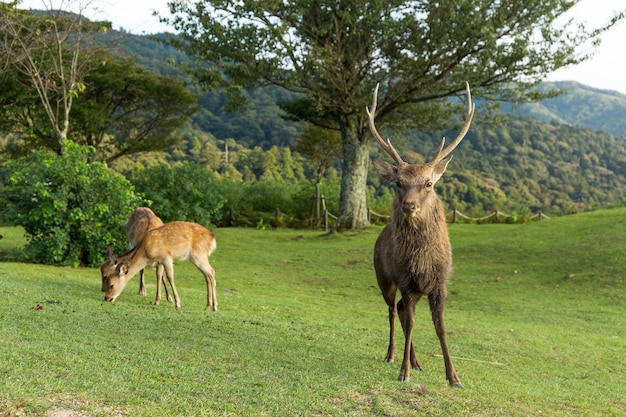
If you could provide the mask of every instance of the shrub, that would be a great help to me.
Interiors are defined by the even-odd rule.
[[[218,224],[222,215],[221,210],[224,203],[224,198],[219,192],[219,188],[214,178],[214,174],[204,167],[195,163],[187,163],[173,167],[162,165],[135,171],[131,174],[130,179],[137,189],[148,199],[152,201],[151,209],[165,222],[178,221],[189,221],[208,226]]]
[[[80,146],[68,141],[63,155],[57,155],[41,150],[26,157],[7,162],[6,169],[8,181],[3,191],[5,195],[0,204],[1,208],[0,221],[24,227],[28,243],[24,250],[26,257],[32,261],[54,265],[76,265],[98,266],[104,259],[104,252],[107,245],[112,245],[119,251],[127,246],[124,228],[127,217],[134,208],[143,204],[143,200],[135,193],[133,187],[123,176],[110,172],[104,163],[87,163],[89,155],[94,152],[93,148]]]

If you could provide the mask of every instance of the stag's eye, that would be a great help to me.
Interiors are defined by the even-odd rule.
[[[433,185],[434,184],[430,181],[428,181],[425,186],[426,189],[431,189]]]

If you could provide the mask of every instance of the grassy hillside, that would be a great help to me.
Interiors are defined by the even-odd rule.
[[[115,304],[103,303],[98,270],[59,268],[0,261],[0,416],[38,416],[77,412],[81,416],[268,415],[481,416],[618,416],[626,414],[626,390],[622,381],[626,372],[626,279],[623,274],[626,208],[592,212],[524,225],[450,225],[456,265],[446,312],[450,349],[465,390],[448,388],[438,345],[425,302],[418,304],[414,345],[425,372],[413,372],[410,383],[395,382],[400,365],[381,362],[386,350],[387,310],[376,286],[372,265],[372,247],[380,228],[325,237],[316,232],[283,230],[216,229],[218,248],[211,261],[217,271],[219,312],[204,313],[205,289],[201,275],[188,263],[177,264],[177,285],[183,305],[179,312],[169,305],[153,306],[154,274],[148,272],[148,299],[137,295],[138,279],[133,279]],[[17,229],[0,227],[0,257],[24,244]]]

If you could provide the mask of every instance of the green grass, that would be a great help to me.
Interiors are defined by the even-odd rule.
[[[73,410],[84,416],[243,416],[341,415],[352,416],[626,416],[626,251],[626,209],[611,209],[523,225],[450,225],[455,271],[450,282],[446,318],[451,353],[465,390],[449,388],[447,384],[439,347],[425,302],[418,303],[414,344],[424,372],[413,371],[410,383],[398,383],[399,362],[388,364],[381,361],[386,351],[387,311],[374,279],[371,250],[380,228],[324,237],[317,232],[284,230],[216,229],[218,248],[210,260],[217,272],[219,312],[204,312],[206,300],[204,279],[190,263],[177,263],[176,280],[183,307],[177,311],[169,303],[153,307],[155,273],[148,271],[148,297],[137,296],[138,278],[133,278],[115,304],[103,302],[98,269],[73,269],[0,261],[0,416],[43,416]],[[24,241],[18,228],[0,228],[0,259],[15,259]],[[403,337],[399,331],[397,350],[401,358]]]

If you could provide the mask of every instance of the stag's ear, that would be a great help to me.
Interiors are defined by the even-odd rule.
[[[449,162],[450,162],[452,158],[450,155],[450,157],[442,160],[435,164],[434,168],[433,169],[433,175],[432,182],[435,183],[439,180],[445,171]]]
[[[397,181],[397,167],[394,166],[384,161],[378,160],[374,160],[373,163],[374,167],[380,176],[385,180],[393,183]]]

